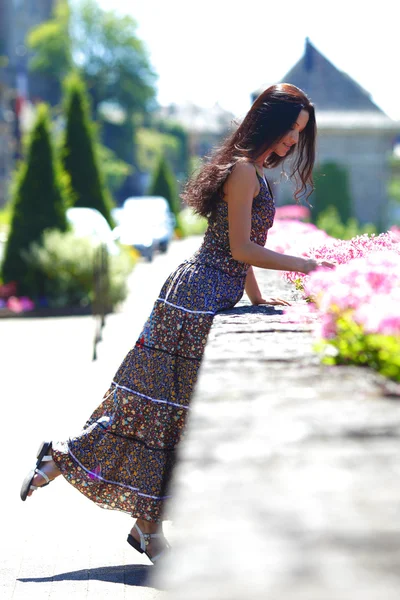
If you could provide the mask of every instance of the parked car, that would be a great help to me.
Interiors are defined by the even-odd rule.
[[[153,260],[154,254],[158,251],[163,253],[167,252],[170,242],[173,238],[174,228],[176,223],[175,218],[169,207],[167,200],[160,196],[142,196],[140,197],[131,197],[126,199],[122,207],[113,210],[113,218],[118,224],[116,229],[114,230],[115,238],[119,240],[121,244],[128,245],[139,251],[141,255],[149,261]]]
[[[94,244],[105,244],[110,255],[116,255],[120,254],[120,249],[114,238],[113,231],[104,216],[97,209],[82,207],[72,207],[67,209],[66,213],[67,219],[75,234],[79,237],[85,237],[91,239]]]

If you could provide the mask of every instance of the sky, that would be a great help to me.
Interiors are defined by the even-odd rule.
[[[97,0],[101,8],[116,10],[120,15],[128,14],[134,17],[138,25],[137,34],[147,49],[152,67],[157,74],[158,102],[162,105],[189,101],[200,106],[209,107],[217,103],[237,117],[243,116],[250,107],[250,94],[280,80],[302,56],[306,37],[330,62],[356,80],[371,96],[374,102],[392,118],[400,121],[400,26],[396,11],[397,0],[382,0],[373,3],[362,0],[309,0],[302,2],[291,0],[146,0]]]

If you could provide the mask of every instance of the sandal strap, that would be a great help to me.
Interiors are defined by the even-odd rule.
[[[140,546],[142,551],[145,552],[146,548],[146,542],[145,535],[137,524],[135,522],[134,528],[138,531],[140,540]]]
[[[34,472],[38,474],[45,479],[46,483],[49,483],[50,481],[50,480],[46,473],[45,473],[41,470],[38,468],[36,468]]]
[[[151,557],[151,561],[154,563],[166,552],[168,551],[169,547],[170,546],[167,546],[156,555]]]
[[[51,461],[54,458],[50,455],[47,455],[42,457],[41,462]]]
[[[140,545],[141,549],[145,552],[146,551],[146,547],[149,543],[151,539],[156,538],[164,537],[163,534],[157,533],[144,533],[136,523],[135,522],[134,528],[138,531],[140,539]]]

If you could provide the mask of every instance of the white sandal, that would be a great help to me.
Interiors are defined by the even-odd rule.
[[[52,443],[50,442],[43,442],[39,448],[37,455],[37,461],[34,469],[29,472],[26,476],[22,484],[20,494],[21,499],[25,501],[28,496],[29,491],[31,490],[35,491],[39,488],[47,486],[52,480],[48,476],[48,475],[39,468],[43,463],[53,460],[52,454],[47,453],[51,451]],[[44,485],[39,486],[35,486],[31,484],[36,474],[39,474],[45,481]]]
[[[145,553],[154,564],[166,551],[170,549],[170,546],[165,538],[163,534],[157,533],[150,534],[148,533],[143,533],[138,525],[137,526],[136,522],[134,526],[139,534],[140,542],[138,542],[130,533],[127,539],[128,543],[140,553]],[[159,553],[154,556],[151,556],[146,549],[153,538],[164,538],[165,542],[165,547]]]

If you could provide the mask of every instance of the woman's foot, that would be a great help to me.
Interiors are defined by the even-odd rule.
[[[54,461],[52,457],[52,442],[43,442],[39,448],[35,468],[28,473],[23,481],[20,493],[21,500],[25,501],[27,497],[32,495],[33,491],[39,488],[47,485],[61,473]]]
[[[137,550],[146,554],[154,564],[166,550],[170,548],[169,544],[164,536],[162,528],[162,523],[155,523],[141,519],[137,519],[136,523],[131,530],[127,541]]]
[[[36,472],[31,482],[30,489],[27,495],[28,497],[32,495],[35,490],[46,485],[52,481],[62,473],[58,468],[53,459],[50,460],[40,464],[40,469],[36,469]],[[43,473],[46,477],[41,474]]]

